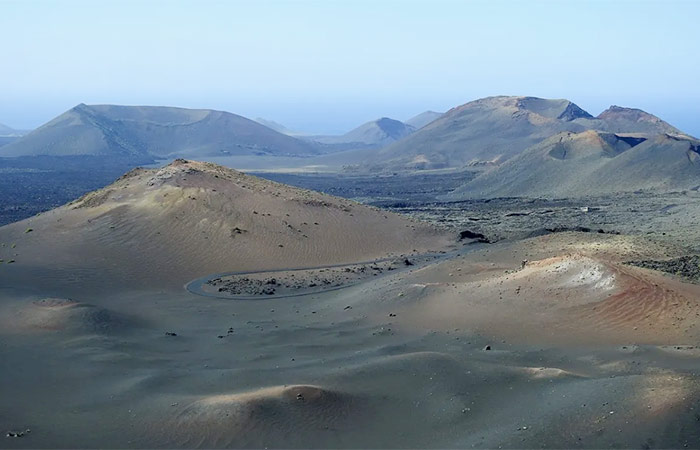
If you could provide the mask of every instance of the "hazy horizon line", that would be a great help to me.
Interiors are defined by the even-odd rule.
[[[597,116],[612,106],[639,109],[658,117],[685,132],[695,136],[700,134],[700,124],[694,128],[686,125],[697,122],[689,117],[685,126],[682,124],[686,122],[677,120],[678,114],[683,114],[682,108],[673,108],[676,102],[655,103],[659,106],[665,106],[664,110],[676,110],[676,114],[664,114],[656,109],[620,101],[607,102],[607,106],[599,106],[606,103],[599,98],[595,109],[570,98],[561,96],[555,97],[535,95],[497,94],[475,97],[447,107],[444,99],[440,105],[428,105],[422,108],[415,106],[418,102],[413,103],[411,107],[398,107],[403,112],[391,111],[391,105],[377,105],[366,108],[354,108],[353,114],[323,114],[323,121],[315,122],[313,118],[315,110],[322,111],[327,105],[316,103],[299,104],[307,107],[306,114],[289,114],[289,109],[285,110],[284,106],[295,108],[295,104],[291,102],[280,102],[281,108],[265,108],[267,114],[263,111],[254,111],[250,108],[233,108],[224,104],[215,102],[210,106],[206,106],[204,101],[193,102],[189,101],[162,102],[144,101],[127,101],[122,102],[100,101],[78,101],[56,112],[57,108],[52,108],[52,112],[46,112],[43,117],[32,120],[34,126],[27,126],[28,120],[22,121],[18,127],[10,120],[0,119],[0,123],[18,131],[30,131],[38,128],[64,113],[82,104],[93,106],[161,107],[187,109],[214,110],[242,116],[250,120],[262,119],[278,123],[291,131],[314,135],[324,135],[343,134],[366,123],[385,117],[404,122],[427,111],[442,113],[480,99],[492,97],[531,97],[547,99],[566,100],[577,105],[593,116]],[[382,106],[386,106],[386,114],[379,111]],[[303,120],[284,120],[289,118],[301,119]],[[251,112],[240,111],[247,109]]]

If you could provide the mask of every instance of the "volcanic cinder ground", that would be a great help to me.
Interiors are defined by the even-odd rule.
[[[269,182],[209,164],[178,161],[160,170],[136,170],[104,189],[58,209],[0,229],[0,427],[2,448],[71,447],[129,448],[216,447],[489,447],[641,448],[700,446],[699,376],[700,287],[681,278],[626,264],[630,260],[657,260],[682,255],[684,246],[639,236],[567,232],[490,244],[459,241],[455,235],[402,216],[337,198]],[[244,283],[246,299],[210,287],[200,296],[190,282],[196,279]],[[276,292],[247,288],[258,281]]]

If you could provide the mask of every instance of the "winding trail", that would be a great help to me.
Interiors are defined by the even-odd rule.
[[[233,300],[263,300],[287,298],[319,294],[339,290],[358,285],[376,277],[370,277],[338,286],[324,287],[314,290],[305,290],[296,293],[248,296],[226,295],[205,291],[204,286],[212,279],[238,275],[269,274],[284,272],[297,272],[309,270],[317,270],[359,265],[368,265],[392,261],[402,257],[421,258],[433,258],[429,260],[415,262],[413,266],[407,266],[390,272],[395,273],[424,267],[430,264],[447,259],[463,253],[473,251],[479,248],[484,244],[469,245],[449,252],[415,254],[417,255],[387,257],[368,261],[352,262],[310,267],[290,268],[285,268],[257,271],[237,271],[209,274],[191,281],[183,286],[190,293],[206,297]],[[384,273],[378,276],[385,276],[390,273]]]

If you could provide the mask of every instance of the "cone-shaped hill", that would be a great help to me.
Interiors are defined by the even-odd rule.
[[[30,156],[89,156],[148,159],[155,158],[220,156],[254,154],[277,155],[312,155],[318,151],[309,144],[278,132],[246,118],[226,112],[212,110],[146,106],[94,105],[80,104],[14,142],[3,147],[0,157]]]
[[[597,129],[619,133],[642,133],[648,136],[660,134],[667,134],[686,137],[691,137],[663,120],[640,109],[623,107],[613,105],[598,115],[592,126]]]
[[[340,148],[379,148],[397,141],[409,135],[415,131],[414,127],[400,121],[385,117],[365,123],[358,127],[340,136],[310,136],[305,139],[325,145],[331,145]]]
[[[501,162],[519,153],[526,148],[554,134],[564,131],[584,131],[586,126],[573,122],[581,118],[591,119],[592,116],[568,100],[554,100],[529,97],[514,97],[500,96],[481,99],[454,108],[409,136],[384,148],[365,164],[370,168],[383,168],[389,170],[412,168],[424,169],[454,167],[461,167],[469,163]]]
[[[528,148],[562,132],[579,133],[588,130],[615,133],[619,135],[632,134],[650,139],[662,134],[684,138],[691,137],[657,117],[638,109],[612,106],[596,118],[569,100],[516,96],[497,96],[476,100],[454,108],[415,132],[369,156],[360,166],[366,169],[379,170],[457,168],[472,165],[497,165],[519,154]]]
[[[11,265],[4,265],[5,274],[24,266],[119,280],[128,280],[129,284],[179,285],[196,277],[218,272],[309,267],[371,260],[398,254],[443,249],[450,244],[452,237],[429,226],[392,213],[346,200],[265,180],[209,163],[178,160],[160,169],[134,169],[112,184],[52,211],[0,228],[0,242],[7,245],[0,256],[17,260]]]
[[[687,189],[697,189],[700,184],[700,141],[689,138],[664,134],[648,138],[642,136],[620,135],[589,130],[581,133],[561,133],[529,148],[519,155],[465,184],[447,196],[451,200],[470,198],[499,197],[573,197],[592,195],[609,195],[619,192],[629,192],[641,190],[651,190],[658,192]]]

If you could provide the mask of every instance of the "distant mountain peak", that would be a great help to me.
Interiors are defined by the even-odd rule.
[[[305,133],[293,130],[291,130],[285,126],[275,121],[267,119],[260,117],[253,119],[258,123],[280,133],[290,136],[304,136]]]
[[[593,118],[593,116],[572,102],[569,102],[565,110],[557,117],[559,120],[570,121],[580,118],[591,119]]]
[[[412,126],[417,130],[433,122],[438,119],[444,115],[444,113],[429,110],[421,113],[405,121],[406,124]]]
[[[375,121],[376,126],[385,133],[389,137],[393,139],[399,139],[412,131],[413,131],[413,127],[402,122],[397,120],[385,117],[383,117]]]
[[[643,120],[655,122],[661,122],[661,119],[640,109],[635,108],[623,107],[615,105],[611,105],[608,109],[599,114],[597,118],[605,120],[610,118],[624,116],[627,118],[635,118],[638,120]]]
[[[285,155],[308,155],[317,153],[317,149],[308,143],[280,133],[244,117],[223,111],[156,106],[92,105],[80,103],[22,138],[3,146],[0,156],[112,156],[122,158],[135,158],[142,161],[178,156],[195,156],[200,157],[248,154]]]
[[[17,131],[10,127],[1,123],[0,124],[0,136],[12,136],[19,135]]]
[[[514,97],[515,104],[519,109],[523,109],[537,114],[550,119],[555,119],[568,122],[581,118],[591,119],[593,116],[568,99],[547,99],[535,97]]]
[[[596,118],[570,100],[564,99],[551,99],[528,96],[508,96],[502,95],[482,98],[454,107],[425,127],[419,127],[416,132],[385,148],[365,161],[364,165],[375,170],[379,168],[390,170],[401,168],[415,169],[414,159],[419,155],[423,162],[422,168],[462,167],[475,161],[482,162],[504,161],[520,153],[529,147],[561,132],[579,133],[588,130],[596,130],[601,133],[590,132],[574,138],[577,143],[581,144],[588,138],[594,143],[601,138],[608,144],[622,147],[626,145],[636,146],[646,140],[664,133],[675,136],[693,138],[658,118],[639,109],[612,106]]]
[[[399,140],[409,135],[415,131],[414,127],[400,121],[386,117],[381,118],[371,121],[365,123],[340,136],[315,136],[308,139],[322,144],[339,145],[358,146],[355,148],[378,148]]]
[[[581,118],[592,119],[593,116],[568,99],[550,99],[528,96],[492,96],[475,100],[460,106],[450,109],[445,115],[450,115],[459,114],[463,111],[473,109],[514,109],[526,112],[533,113],[548,119],[554,119],[569,122]]]
[[[604,121],[609,125],[620,129],[620,131],[629,132],[645,132],[648,134],[659,134],[663,133],[691,137],[658,117],[640,109],[613,105],[598,115],[597,119]]]

